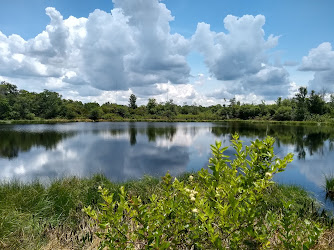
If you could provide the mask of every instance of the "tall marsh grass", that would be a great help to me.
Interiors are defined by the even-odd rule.
[[[332,174],[330,175],[325,175],[325,186],[326,198],[328,198],[332,200],[334,200],[334,175]]]
[[[159,178],[145,177],[140,180],[121,183],[114,183],[109,180],[103,175],[95,175],[90,178],[84,178],[72,177],[52,181],[49,185],[44,185],[37,181],[25,184],[18,181],[4,182],[0,183],[0,249],[39,249],[49,241],[52,236],[52,232],[59,231],[59,228],[65,229],[72,235],[78,233],[74,237],[77,246],[83,243],[83,239],[78,236],[83,224],[87,224],[88,218],[81,210],[84,206],[90,205],[94,207],[102,201],[97,191],[99,186],[106,187],[116,194],[116,198],[121,184],[125,186],[133,195],[140,195],[144,199],[154,192],[158,192],[159,182]]]

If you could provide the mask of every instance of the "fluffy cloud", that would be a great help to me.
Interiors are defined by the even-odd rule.
[[[266,38],[262,28],[266,21],[263,15],[254,16],[246,15],[240,18],[229,15],[223,20],[227,33],[210,31],[210,24],[199,23],[196,31],[190,40],[176,33],[171,33],[169,24],[174,18],[164,4],[157,0],[113,0],[114,6],[110,13],[100,10],[95,10],[86,18],[78,18],[71,16],[66,19],[54,8],[46,8],[46,13],[51,19],[45,30],[30,40],[25,40],[18,35],[6,36],[0,32],[0,78],[9,79],[15,84],[20,83],[19,88],[35,91],[39,91],[45,88],[60,92],[66,98],[103,102],[116,100],[126,102],[128,97],[119,98],[118,91],[126,94],[135,93],[139,101],[147,102],[147,98],[155,98],[159,101],[165,101],[167,97],[180,104],[184,102],[211,105],[216,103],[216,99],[229,98],[236,96],[251,97],[258,96],[262,99],[276,99],[278,95],[287,96],[289,88],[289,75],[283,67],[270,65],[267,52],[278,44],[278,37],[271,35]],[[192,84],[187,83],[191,73],[186,58],[192,50],[198,50],[202,55],[211,75],[210,77],[199,74]],[[212,93],[203,93],[204,85],[206,90],[221,88]],[[213,81],[217,85],[212,87]]]
[[[321,44],[316,48],[311,49],[308,55],[303,57],[301,67],[300,65],[299,70],[304,71],[325,71],[330,70],[334,68],[334,52],[330,43],[326,42]]]
[[[219,99],[228,99],[239,96],[239,100],[245,102],[261,102],[261,100],[274,100],[278,98],[276,97],[282,96],[286,97],[290,91],[290,86],[289,75],[287,71],[283,68],[276,67],[272,66],[263,66],[256,74],[252,74],[247,77],[242,77],[238,80],[224,81],[223,86],[215,91],[208,95],[209,96]],[[248,99],[245,97],[249,97]]]
[[[224,19],[224,26],[228,33],[221,32],[217,33],[210,30],[210,25],[205,23],[199,23],[196,31],[191,40],[193,46],[204,56],[205,62],[210,71],[218,80],[222,80],[224,85],[223,89],[219,90],[217,94],[224,94],[228,99],[230,95],[256,93],[270,98],[273,96],[277,97],[277,94],[284,96],[288,94],[287,87],[289,84],[288,73],[284,68],[272,66],[268,64],[268,60],[267,51],[277,45],[278,41],[278,37],[271,35],[266,39],[262,27],[265,22],[265,17],[261,15],[254,16],[246,15],[240,18],[229,15]]]
[[[46,13],[50,18],[50,24],[46,26],[46,30],[39,34],[34,38],[26,41],[18,35],[12,35],[7,37],[0,32],[0,75],[11,77],[38,77],[43,78],[45,83],[51,77],[58,79],[66,75],[68,71],[70,71],[73,66],[71,64],[73,57],[73,51],[75,51],[75,47],[73,43],[70,39],[70,28],[65,23],[60,13],[53,8],[46,8]]]
[[[140,81],[141,78],[150,83],[165,82],[169,81],[173,83],[187,83],[190,70],[187,64],[185,57],[189,51],[189,42],[182,36],[178,34],[170,34],[169,22],[174,19],[169,11],[164,4],[158,2],[153,0],[149,1],[145,0],[132,1],[114,0],[115,7],[123,10],[125,15],[130,17],[129,22],[130,27],[134,27],[134,40],[137,41],[137,47],[135,51],[128,56],[125,65],[130,74],[130,80],[134,83],[131,85],[144,85]]]
[[[301,67],[300,65],[299,70],[304,71],[314,71],[314,77],[309,83],[309,88],[316,91],[320,91],[325,90],[330,92],[334,92],[334,52],[330,43],[326,42],[321,44],[316,48],[311,49],[308,55],[303,57]]]
[[[66,84],[83,85],[88,85],[101,90],[125,90],[137,86],[149,86],[161,82],[171,82],[175,84],[187,83],[190,71],[186,58],[188,51],[188,41],[182,36],[178,34],[171,34],[169,24],[173,19],[170,12],[165,5],[156,0],[134,1],[129,0],[123,1],[114,0],[114,9],[109,13],[97,9],[86,18],[76,18],[72,16],[65,20],[55,8],[46,8],[46,13],[50,18],[50,23],[45,30],[34,38],[27,41],[17,35],[6,36],[0,32],[0,75],[10,77],[18,76],[31,77],[42,77],[44,82],[50,82],[50,77],[57,78]],[[54,83],[59,87],[59,83]]]
[[[248,15],[239,18],[229,15],[224,20],[224,26],[228,33],[217,33],[210,30],[210,25],[205,23],[199,23],[196,32],[192,38],[192,45],[196,48],[204,55],[206,64],[209,68],[210,72],[215,75],[218,80],[235,80],[247,75],[254,74],[261,70],[262,64],[267,61],[265,51],[277,45],[278,37],[270,36],[266,41],[264,38],[264,32],[262,28],[265,22],[264,16],[260,15],[255,17]]]
[[[288,93],[287,91],[290,84],[289,79],[289,74],[284,68],[280,68],[271,66],[265,66],[259,71],[255,74],[241,80],[242,89],[242,93],[246,93],[250,91],[259,95],[265,96],[270,99],[275,99],[279,96],[284,96]]]

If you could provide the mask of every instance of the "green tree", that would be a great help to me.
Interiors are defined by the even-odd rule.
[[[279,108],[282,104],[282,97],[278,97],[276,103]]]
[[[4,81],[3,80],[0,84],[0,95],[8,96],[9,95],[17,95],[18,93],[17,86]]]
[[[149,114],[155,114],[157,112],[156,108],[157,104],[156,99],[152,98],[151,97],[148,101],[147,105],[146,107]]]
[[[295,96],[296,101],[297,103],[297,107],[295,117],[295,119],[300,121],[304,120],[306,116],[308,111],[307,106],[307,88],[305,87],[301,87],[300,86],[299,91]]]
[[[101,107],[104,113],[107,114],[111,114],[116,113],[117,108],[117,104],[112,103],[108,102],[107,102],[105,103],[101,106]]]
[[[334,94],[331,94],[330,97],[330,102],[329,103],[332,108],[334,108]]]
[[[0,94],[0,119],[7,119],[8,117],[8,115],[11,109],[7,99],[2,97],[1,96]]]
[[[328,104],[328,110],[332,117],[334,117],[334,94],[331,94],[330,96],[330,100]]]
[[[80,101],[67,100],[63,100],[63,104],[64,108],[62,114],[62,116],[66,117],[68,119],[73,119],[77,117],[81,117],[83,115],[84,111],[84,106],[82,102]]]
[[[129,98],[129,107],[132,109],[136,109],[137,107],[136,103],[137,97],[133,94],[131,94]]]
[[[291,113],[292,115],[292,108],[287,106],[280,106],[276,111],[276,113],[274,115],[274,119],[280,121],[287,121],[291,120],[292,116]]]
[[[164,115],[169,119],[170,119],[177,115],[176,110],[176,105],[174,104],[172,99],[169,100],[169,101],[165,103],[164,108]]]
[[[7,111],[7,118],[11,119],[14,118],[14,119],[18,116],[16,111],[11,108],[14,106],[18,93],[17,86],[4,81],[3,80],[0,84],[0,97],[2,96],[3,98],[7,100],[9,107],[10,105],[10,109],[11,110]]]
[[[95,109],[99,109],[100,107],[100,105],[96,102],[88,102],[90,103],[85,103],[84,106],[84,110],[85,116],[89,118],[89,117],[91,114],[91,112]]]
[[[15,114],[17,115],[16,119],[34,119],[36,110],[37,110],[37,94],[35,93],[31,93],[25,90],[20,90],[17,96],[16,97],[13,107],[14,116]]]
[[[61,95],[58,94],[58,93],[47,90],[44,90],[44,91],[37,95],[37,100],[38,106],[37,115],[43,118],[50,119],[59,116],[63,104],[61,99]]]
[[[313,114],[317,114],[321,115],[324,114],[325,110],[325,102],[321,96],[322,95],[317,94],[316,95],[314,90],[312,90],[308,101],[308,106],[309,112]]]
[[[123,118],[129,117],[130,116],[129,111],[127,106],[119,105],[117,105],[116,113]]]
[[[95,108],[91,110],[88,117],[90,118],[88,119],[91,119],[95,121],[101,118],[101,117],[103,113],[103,112],[100,107],[99,108]]]

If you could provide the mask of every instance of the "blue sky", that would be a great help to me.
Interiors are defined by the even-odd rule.
[[[330,0],[312,0],[278,1],[212,0],[208,1],[172,0],[161,1],[153,0],[100,0],[96,1],[74,0],[1,0],[0,5],[0,70],[0,79],[12,82],[20,88],[38,92],[44,89],[49,89],[59,92],[66,98],[97,102],[116,101],[126,103],[129,95],[134,92],[139,98],[139,102],[145,104],[148,98],[155,98],[159,101],[165,101],[167,95],[179,104],[185,102],[206,105],[222,103],[224,99],[235,97],[242,102],[274,101],[278,96],[287,97],[292,96],[300,85],[319,91],[324,89],[329,93],[334,92],[334,53],[332,47],[334,43],[333,14],[334,2]]]

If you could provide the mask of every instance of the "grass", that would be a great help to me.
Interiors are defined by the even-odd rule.
[[[25,184],[15,181],[0,183],[0,249],[44,249],[67,248],[93,248],[98,245],[97,240],[94,233],[97,228],[89,224],[90,218],[80,210],[85,206],[91,205],[93,208],[98,209],[98,203],[102,202],[99,194],[97,191],[99,186],[106,187],[117,196],[120,186],[124,185],[129,194],[134,195],[139,195],[143,201],[148,200],[149,196],[154,193],[159,194],[160,190],[160,179],[147,176],[139,180],[133,180],[122,183],[116,183],[112,182],[102,175],[95,175],[89,178],[82,178],[74,177],[55,180],[47,186],[37,181]],[[317,213],[318,205],[312,197],[304,190],[296,186],[274,185],[264,197],[264,201],[268,209],[276,210],[282,207],[281,199],[292,201],[299,216],[319,220]],[[179,180],[187,181],[190,174],[194,175],[196,180],[196,174],[192,173],[187,173],[178,177]],[[332,231],[327,231],[326,237],[330,237]]]
[[[289,201],[293,203],[294,209],[298,214],[301,217],[309,218],[320,219],[321,214],[319,213],[321,206],[319,202],[314,198],[305,190],[299,186],[295,185],[291,185],[275,184],[267,192],[264,197],[264,201],[266,204],[267,209],[278,210],[283,207],[283,201],[289,202]],[[328,220],[327,216],[324,217]]]
[[[83,224],[87,224],[88,218],[81,210],[84,206],[90,205],[96,208],[98,203],[102,201],[97,191],[99,186],[104,186],[113,192],[117,195],[121,184],[125,185],[126,189],[134,195],[139,195],[144,198],[156,191],[159,185],[159,179],[151,177],[146,177],[137,181],[130,181],[123,183],[112,183],[104,175],[95,175],[90,178],[80,178],[74,177],[55,180],[50,184],[46,186],[37,181],[25,184],[16,181],[0,183],[0,249],[38,249],[47,244],[52,239],[55,232],[66,235],[66,232],[59,232],[61,227],[69,234],[73,235],[77,245],[82,244],[84,238],[79,235]]]
[[[334,175],[330,174],[332,175],[326,175],[325,178],[325,186],[326,198],[328,198],[332,200],[334,200]]]

